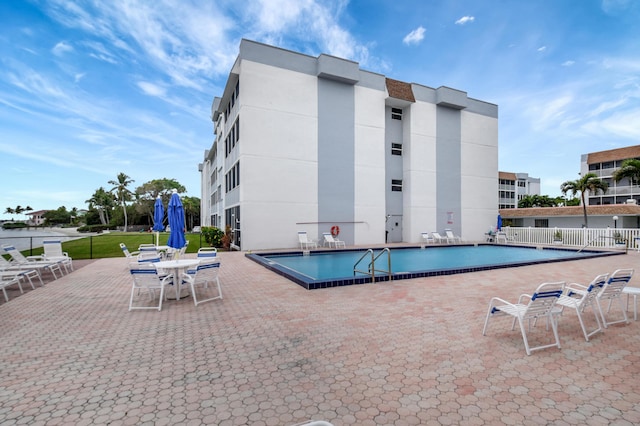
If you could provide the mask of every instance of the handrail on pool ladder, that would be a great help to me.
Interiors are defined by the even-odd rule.
[[[360,273],[371,275],[371,283],[375,282],[375,272],[383,272],[387,273],[389,277],[389,281],[393,280],[392,279],[391,265],[390,248],[383,248],[376,256],[373,249],[368,249],[358,260],[353,267],[353,274]],[[387,254],[387,270],[377,269],[375,267],[375,261],[386,252]],[[369,263],[367,271],[359,270],[357,268],[361,261],[364,260],[366,256],[370,254],[371,260]]]

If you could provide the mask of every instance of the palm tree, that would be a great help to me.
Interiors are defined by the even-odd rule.
[[[108,183],[115,186],[108,192],[115,192],[118,202],[122,205],[124,217],[124,232],[127,232],[127,222],[126,201],[130,200],[132,192],[127,188],[128,184],[135,182],[129,176],[122,172],[117,175],[117,180],[110,180]]]
[[[585,191],[593,192],[595,195],[600,190],[604,193],[608,188],[608,184],[597,177],[597,175],[593,173],[587,173],[580,179],[573,181],[567,181],[561,184],[561,192],[566,195],[567,192],[571,192],[574,197],[579,191],[581,195],[581,203],[583,207],[584,219],[584,226],[588,228],[587,217],[587,207],[585,199]]]
[[[113,194],[107,192],[103,187],[99,187],[94,193],[90,199],[85,201],[90,204],[90,209],[91,206],[95,207],[98,211],[101,223],[105,225],[109,223],[109,211],[113,204]]]
[[[640,181],[640,160],[636,159],[626,159],[622,163],[620,168],[613,173],[612,176],[615,182],[618,182],[625,178],[628,178],[630,182],[630,185],[638,184]]]

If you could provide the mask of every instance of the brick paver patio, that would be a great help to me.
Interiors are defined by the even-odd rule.
[[[337,425],[608,425],[640,425],[640,323],[615,325],[585,342],[574,311],[565,313],[558,326],[563,349],[552,348],[526,355],[519,330],[511,331],[508,319],[493,320],[487,336],[481,334],[489,298],[496,295],[515,302],[520,293],[533,291],[542,281],[588,282],[599,273],[638,266],[639,254],[509,269],[308,291],[244,258],[243,253],[221,253],[224,299],[194,307],[191,298],[166,302],[162,311],[127,311],[130,283],[125,258],[94,260],[70,274],[0,303],[0,424],[114,424],[292,425],[311,420],[325,420]],[[540,323],[532,333],[534,339],[551,336]],[[640,274],[632,279],[631,285],[640,287]],[[594,322],[590,311],[584,317]]]

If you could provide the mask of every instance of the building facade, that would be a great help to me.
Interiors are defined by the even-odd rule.
[[[531,177],[526,173],[518,173],[504,172],[500,171],[498,175],[499,183],[499,209],[518,208],[518,202],[526,196],[535,195],[540,195],[540,179]]]
[[[606,193],[588,194],[588,205],[624,204],[629,200],[636,200],[636,205],[640,199],[640,186],[631,182],[626,178],[617,183],[612,177],[613,172],[620,168],[623,161],[627,159],[636,159],[640,160],[640,145],[584,154],[581,157],[581,175],[583,176],[587,173],[594,173],[602,180],[607,183],[609,187]]]
[[[360,69],[358,63],[322,54],[314,57],[242,39],[237,57],[222,95],[213,100],[212,111],[215,139],[199,167],[202,174],[202,224],[232,228],[235,245],[244,250],[297,247],[297,231],[306,231],[313,239],[339,227],[339,238],[349,245],[371,245],[389,242],[419,242],[422,232],[448,229],[468,240],[480,239],[497,216],[498,109],[496,105],[467,97],[465,92],[445,87],[436,89],[413,83],[406,83]]]

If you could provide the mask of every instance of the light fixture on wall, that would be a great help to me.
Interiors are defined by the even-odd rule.
[[[617,226],[618,216],[613,216],[614,224],[614,229],[617,229]]]

